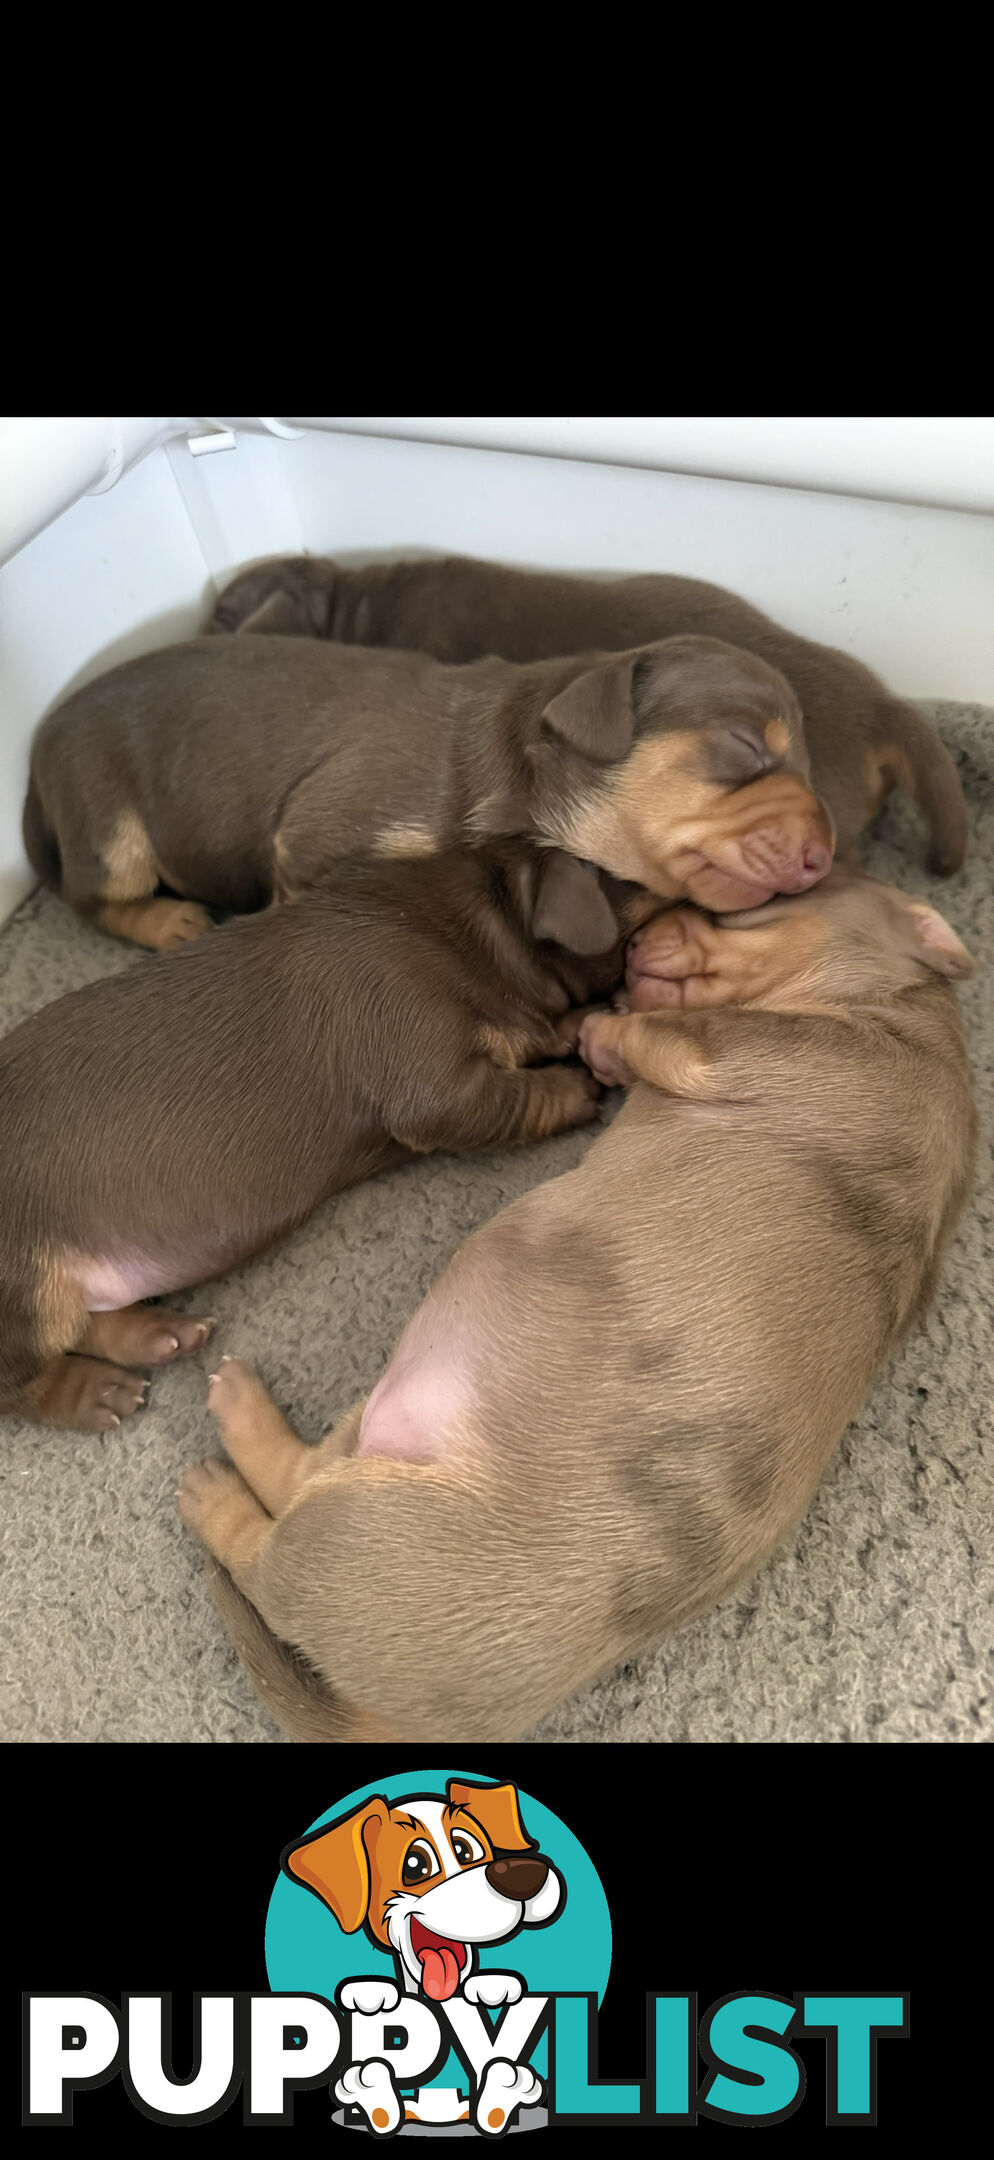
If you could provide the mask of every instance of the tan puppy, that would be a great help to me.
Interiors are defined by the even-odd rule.
[[[764,1560],[799,1516],[877,1370],[923,1313],[970,1176],[975,1127],[967,1060],[951,977],[970,972],[969,956],[941,916],[872,879],[836,872],[806,895],[708,930],[721,945],[725,995],[746,994],[746,1009],[589,1017],[581,1041],[595,1073],[633,1082],[628,1104],[574,1172],[529,1192],[463,1245],[409,1324],[379,1385],[316,1450],[297,1439],[248,1367],[224,1360],[208,1395],[232,1462],[209,1462],[185,1474],[179,1511],[219,1560],[218,1602],[252,1676],[276,1718],[296,1737],[503,1740],[527,1731],[563,1697],[713,1603]]]
[[[777,891],[802,891],[829,868],[834,834],[808,783],[808,757],[796,699],[781,675],[761,661],[713,639],[674,639],[618,655],[595,652],[521,668],[496,659],[454,669],[412,653],[377,653],[278,637],[196,639],[129,662],[80,690],[44,722],[35,741],[23,827],[26,849],[37,874],[100,928],[157,950],[194,938],[209,925],[205,906],[244,912],[321,887],[345,861],[421,862],[454,848],[478,851],[512,840],[562,851],[657,894],[724,908],[757,905]],[[618,937],[607,909],[601,951]]]
[[[797,636],[734,594],[698,580],[661,574],[611,578],[519,570],[469,557],[377,563],[350,570],[325,558],[289,557],[267,561],[233,579],[216,605],[208,630],[276,633],[370,646],[408,647],[457,664],[488,653],[521,663],[594,646],[613,651],[650,640],[692,634],[725,640],[779,669],[791,684],[802,709],[816,792],[834,817],[839,859],[852,858],[858,837],[892,788],[902,786],[914,796],[929,824],[931,869],[947,875],[963,862],[968,816],[956,768],[948,750],[923,718],[851,655]]]

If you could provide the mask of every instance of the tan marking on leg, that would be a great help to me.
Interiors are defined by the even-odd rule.
[[[516,1070],[536,1058],[556,1054],[553,1046],[556,1039],[556,1029],[539,1021],[533,1028],[503,1028],[486,1022],[481,1025],[477,1039],[477,1047],[502,1070]]]
[[[518,1137],[523,1141],[538,1139],[591,1122],[598,1112],[599,1090],[589,1074],[578,1067],[555,1066],[540,1068],[529,1075],[531,1084],[523,1122]]]
[[[273,845],[273,904],[285,903],[293,898],[296,889],[291,864],[290,848],[281,828],[274,834]]]
[[[197,902],[160,897],[143,900],[107,902],[94,911],[92,919],[100,930],[151,950],[166,951],[198,938],[212,927],[211,916]]]
[[[863,762],[868,791],[868,810],[871,815],[878,809],[891,791],[898,786],[914,794],[914,777],[908,757],[901,747],[895,744],[873,746],[864,751]]]
[[[374,853],[397,858],[424,857],[436,854],[439,848],[438,838],[426,825],[415,823],[406,824],[398,823],[383,828],[374,841]]]
[[[103,894],[108,901],[128,901],[153,892],[161,874],[147,829],[135,809],[126,809],[119,817],[108,840],[102,844],[99,851],[105,867]]]
[[[65,1257],[49,1253],[42,1258],[35,1301],[35,1322],[39,1355],[46,1357],[72,1350],[80,1344],[89,1319],[70,1264]]]

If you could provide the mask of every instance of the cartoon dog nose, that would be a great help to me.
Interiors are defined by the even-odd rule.
[[[484,1870],[486,1878],[493,1888],[510,1899],[525,1902],[536,1895],[545,1883],[549,1870],[547,1862],[539,1856],[515,1856],[492,1860]]]

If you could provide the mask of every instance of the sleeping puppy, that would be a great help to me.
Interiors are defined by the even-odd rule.
[[[521,663],[597,645],[607,651],[688,633],[718,638],[754,654],[784,673],[801,703],[814,787],[834,818],[839,859],[854,856],[858,837],[892,788],[900,785],[914,796],[929,823],[931,868],[946,875],[960,867],[966,847],[967,813],[956,769],[948,752],[924,719],[850,655],[791,634],[734,594],[691,578],[647,575],[612,579],[519,570],[467,558],[376,564],[350,571],[325,558],[276,558],[240,575],[224,590],[207,628],[212,631],[247,630],[416,649],[458,664],[488,652]]]
[[[580,1045],[598,1078],[630,1084],[628,1103],[574,1172],[535,1188],[468,1239],[412,1318],[380,1383],[316,1449],[296,1438],[248,1366],[222,1360],[207,1397],[230,1456],[185,1473],[179,1512],[219,1562],[214,1591],[234,1641],[273,1716],[296,1738],[503,1741],[527,1732],[564,1697],[711,1605],[762,1563],[802,1513],[836,1444],[881,1366],[923,1314],[970,1177],[975,1131],[969,1072],[952,979],[971,970],[963,945],[937,913],[868,878],[835,872],[806,895],[708,927],[731,1005],[711,1011],[587,1016]]]
[[[348,864],[322,895],[229,925],[212,936],[80,990],[38,1011],[0,1044],[0,1411],[87,1430],[106,1428],[137,1407],[145,1384],[139,1370],[201,1348],[210,1324],[135,1302],[214,1276],[283,1236],[330,1194],[417,1151],[478,1148],[534,1139],[592,1120],[600,1093],[585,1066],[550,1063],[575,1047],[580,1018],[567,1012],[621,979],[623,949],[590,950],[605,941],[601,910],[615,940],[656,903],[628,895],[564,855],[507,843],[421,863]],[[563,942],[545,940],[550,921]]]
[[[714,639],[679,638],[608,656],[594,652],[522,668],[494,659],[455,669],[411,653],[376,653],[277,637],[195,640],[126,663],[73,695],[43,723],[35,741],[24,821],[25,846],[36,873],[100,928],[158,950],[192,938],[208,926],[207,906],[242,912],[316,888],[345,858],[424,861],[443,850],[517,837],[554,847],[661,895],[729,909],[762,903],[774,892],[803,890],[830,867],[831,823],[808,785],[808,758],[796,698],[775,669]]]

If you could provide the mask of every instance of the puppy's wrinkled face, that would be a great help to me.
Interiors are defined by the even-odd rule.
[[[800,709],[788,682],[766,663],[718,640],[684,637],[667,640],[593,669],[576,679],[545,708],[541,739],[532,752],[541,817],[565,849],[668,898],[688,897],[704,907],[727,910],[760,906],[776,893],[805,891],[829,870],[834,839],[830,817],[813,793]]]
[[[634,1012],[733,1003],[790,1007],[819,1000],[845,1004],[891,994],[937,973],[954,980],[971,974],[973,961],[950,925],[936,910],[865,874],[834,869],[814,889],[796,898],[773,900],[760,909],[710,917],[688,907],[663,912],[635,933],[628,946],[626,977],[628,1003]]]

